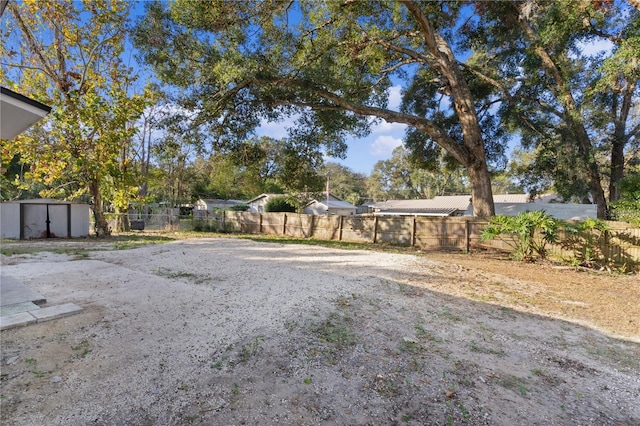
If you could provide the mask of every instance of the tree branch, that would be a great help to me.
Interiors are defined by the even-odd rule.
[[[410,125],[424,132],[443,148],[452,154],[453,157],[463,165],[468,165],[469,161],[469,155],[465,146],[459,143],[448,135],[436,122],[420,117],[390,110],[351,102],[344,98],[334,93],[316,86],[307,81],[294,81],[290,80],[284,81],[281,80],[277,83],[287,86],[309,90],[316,95],[323,99],[329,101],[340,109],[347,110],[361,115],[370,116],[381,118],[390,123],[398,123]],[[326,108],[330,105],[317,104],[316,108]],[[291,104],[297,101],[285,100],[283,102]]]

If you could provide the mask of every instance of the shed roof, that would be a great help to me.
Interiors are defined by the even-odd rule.
[[[87,203],[76,201],[72,201],[62,200],[47,198],[39,198],[35,199],[25,199],[17,200],[1,201],[4,203],[32,204],[87,204]]]
[[[51,107],[15,92],[4,87],[0,87],[0,110],[2,111],[0,125],[0,139],[11,140],[47,115],[50,111]]]

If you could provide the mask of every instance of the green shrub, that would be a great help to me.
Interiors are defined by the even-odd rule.
[[[614,219],[632,224],[636,226],[640,226],[640,164],[629,168],[625,177],[617,183],[618,188],[620,191],[620,197],[618,201],[611,204],[611,212]]]
[[[230,211],[244,212],[249,210],[249,206],[245,204],[237,204],[239,205],[235,205],[229,208]]]
[[[537,256],[542,259],[546,258],[547,252],[546,247],[547,243],[554,243],[557,239],[558,222],[553,218],[543,211],[527,211],[514,216],[505,216],[501,215],[495,216],[484,230],[481,236],[481,241],[484,241],[496,238],[504,242],[513,249],[512,257],[516,260],[529,261],[533,260]]]
[[[285,196],[280,196],[278,197],[274,197],[269,199],[265,206],[265,212],[296,212],[296,207],[289,202]]]
[[[204,228],[205,223],[203,219],[193,219],[193,230],[197,232],[201,232],[205,229]]]
[[[594,267],[596,262],[600,262],[609,263],[601,249],[605,238],[606,232],[610,230],[609,226],[604,220],[590,218],[576,224],[565,224],[564,227],[567,236],[560,242],[562,247],[573,252],[570,263],[578,266]]]

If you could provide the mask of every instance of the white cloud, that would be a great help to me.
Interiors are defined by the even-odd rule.
[[[609,54],[613,51],[614,45],[611,41],[603,39],[586,42],[580,42],[576,45],[582,52],[584,55],[589,56],[597,55],[601,53]]]
[[[404,134],[404,131],[407,125],[400,123],[389,123],[383,120],[380,123],[372,126],[371,133],[376,135],[394,133],[392,134],[400,135]]]
[[[392,153],[394,149],[402,144],[402,140],[398,138],[388,135],[382,135],[377,137],[371,145],[369,150],[370,154],[380,157],[384,158],[389,157]]]
[[[282,139],[288,137],[287,129],[295,126],[295,121],[299,117],[296,116],[292,117],[288,117],[282,120],[274,122],[269,122],[265,120],[261,120],[260,126],[257,130],[257,134],[260,136],[266,136],[270,137],[274,139]]]
[[[395,111],[399,110],[400,105],[402,100],[402,92],[401,94],[402,87],[399,85],[393,86],[388,90],[389,94],[388,103],[388,108]]]

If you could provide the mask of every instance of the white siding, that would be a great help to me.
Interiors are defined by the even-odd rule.
[[[21,202],[0,203],[0,218],[1,238],[20,239],[20,205],[23,209],[23,235],[24,239],[47,237],[47,207],[49,214],[49,229],[51,237],[84,237],[89,235],[89,204],[78,204],[54,202],[50,200],[28,200]],[[71,213],[69,218],[69,208]]]
[[[0,203],[0,233],[1,238],[18,239],[20,236],[19,223],[20,225],[20,205],[17,203]]]
[[[85,237],[89,235],[90,223],[90,206],[87,204],[71,204],[71,237],[74,238],[81,237]]]

